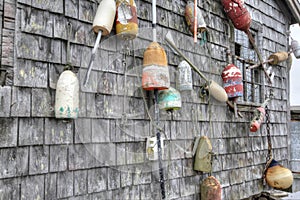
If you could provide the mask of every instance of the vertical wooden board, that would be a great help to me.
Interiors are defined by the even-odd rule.
[[[29,174],[31,175],[36,174],[40,174],[49,172],[49,146],[33,146],[35,147],[30,147],[30,152],[29,157],[30,155],[29,168]]]
[[[41,117],[49,117],[54,116],[54,103],[55,99],[54,97],[54,93],[47,89],[33,89],[32,92],[32,116]]]
[[[24,145],[34,145],[43,144],[44,136],[44,120],[41,118],[20,118],[19,121],[19,137],[18,141],[19,145],[23,146]]]
[[[31,89],[19,87],[13,87],[12,89],[12,93],[11,112],[11,116],[19,116],[25,117],[25,116],[29,117],[31,114],[30,109],[31,111]]]
[[[78,18],[79,8],[79,0],[65,0],[65,15],[76,19]]]
[[[46,88],[48,84],[48,63],[36,62],[28,60],[19,59],[18,58],[16,67],[14,67],[14,85],[19,86],[31,87]]]
[[[79,5],[79,19],[84,21],[91,22],[93,21],[95,13],[96,13],[97,5],[95,3],[88,1],[84,0],[80,0]]]
[[[10,116],[11,102],[11,87],[9,86],[3,86],[5,87],[0,86],[0,117],[8,117]]]
[[[57,180],[57,198],[63,198],[73,196],[73,172],[65,171],[67,172],[62,172],[58,173]]]

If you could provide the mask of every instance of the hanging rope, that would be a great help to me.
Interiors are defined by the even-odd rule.
[[[68,23],[67,30],[67,50],[66,55],[67,53],[66,58],[66,67],[65,65],[64,70],[69,70],[73,69],[73,67],[71,61],[70,43],[72,31],[72,25],[69,21]]]

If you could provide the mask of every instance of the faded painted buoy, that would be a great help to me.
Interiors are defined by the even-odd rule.
[[[150,137],[152,138],[147,138],[146,147],[146,156],[148,160],[158,160],[158,150],[157,137]],[[162,154],[163,156],[164,148],[164,139],[161,138],[161,148]]]
[[[55,105],[55,117],[58,118],[77,118],[79,113],[79,82],[77,77],[72,71],[68,70],[65,70],[60,76],[58,80],[56,88]]]
[[[244,0],[222,0],[222,4],[227,15],[229,17],[233,24],[236,29],[246,32],[249,30],[251,23],[251,18],[250,14],[246,8],[244,4]]]
[[[212,146],[210,141],[208,137],[206,136],[202,136],[198,144],[195,159],[194,166],[194,170],[198,171],[207,172],[211,172],[212,168],[212,164],[211,160],[212,156]]]
[[[181,108],[181,96],[179,92],[175,89],[171,87],[168,89],[164,90],[160,90],[158,94],[158,100],[159,108],[168,111],[177,110]]]
[[[142,88],[145,90],[156,90],[154,89],[161,90],[168,89],[170,86],[170,82],[168,65],[167,58],[165,51],[157,42],[152,42],[147,48],[144,53],[143,62],[142,84]]]
[[[279,52],[275,53],[269,56],[268,60],[273,60],[269,62],[271,65],[275,65],[279,64],[279,63],[284,61],[288,59],[289,55],[287,52]]]
[[[194,16],[194,2],[192,1],[188,1],[188,2],[185,9],[185,17],[188,27],[189,25],[189,31],[190,29],[191,33],[194,33],[194,25],[195,21]],[[201,10],[197,7],[197,33],[201,33],[206,31],[207,30],[207,26],[204,20]]]
[[[232,64],[228,64],[224,69],[222,73],[222,76],[224,88],[228,96],[228,98],[232,98],[241,97],[243,96],[243,83],[242,74],[240,70],[234,65]]]
[[[292,185],[293,181],[293,175],[291,171],[291,170],[288,169],[279,164],[276,160],[273,159],[270,164],[266,172],[266,176],[265,177],[268,184],[270,186],[276,189],[286,189],[290,187]]]
[[[257,108],[254,112],[255,117],[253,119],[250,124],[250,131],[253,132],[257,132],[257,131],[260,127],[263,122],[263,121],[265,114],[265,109],[262,107],[258,107],[260,108]]]
[[[212,80],[210,80],[209,84],[206,89],[208,90],[210,95],[212,96],[217,100],[221,102],[226,102],[228,99],[227,93],[226,92],[223,87],[222,87],[214,81]]]
[[[221,200],[221,185],[219,181],[214,177],[212,176],[208,176],[203,182],[200,187],[201,195],[201,200]]]
[[[136,5],[134,0],[117,0],[116,3],[117,8],[116,15],[116,33],[123,39],[133,39],[137,36],[138,30],[138,25],[137,10]]]
[[[182,91],[189,91],[193,90],[193,86],[192,73],[190,65],[185,61],[180,62],[180,63],[178,67],[179,75],[179,90]]]
[[[298,41],[296,40],[292,40],[291,44],[291,48],[295,57],[298,59],[300,58],[300,46]]]
[[[111,31],[114,21],[116,13],[116,4],[114,0],[102,0],[98,7],[93,23],[93,28],[94,32],[99,33],[97,32],[102,31],[102,35],[104,36],[108,35]]]

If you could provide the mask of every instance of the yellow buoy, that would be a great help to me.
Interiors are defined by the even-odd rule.
[[[270,164],[266,172],[265,177],[267,184],[276,189],[286,189],[290,187],[292,185],[293,181],[293,175],[291,171],[287,168],[286,168],[281,165],[275,160],[273,159]]]
[[[137,36],[138,30],[138,25],[137,10],[136,5],[134,0],[117,0],[116,4],[117,8],[116,13],[116,33],[123,39],[133,39]]]

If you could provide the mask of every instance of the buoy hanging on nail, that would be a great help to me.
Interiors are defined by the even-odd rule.
[[[276,53],[275,53],[271,55],[270,55],[268,59],[270,64],[273,65],[277,65],[281,62],[286,61],[288,59],[289,55],[287,52],[278,52]]]
[[[253,132],[257,132],[263,122],[264,118],[266,111],[265,113],[265,108],[267,105],[269,101],[269,99],[266,99],[262,105],[254,110],[254,116],[251,122],[250,123],[250,131]]]
[[[67,118],[71,119],[73,118],[77,118],[79,113],[79,82],[77,77],[72,71],[68,70],[65,70],[59,77],[56,88],[55,103],[55,117],[58,118]]]
[[[163,110],[170,111],[172,111],[180,109],[182,104],[181,100],[181,96],[179,92],[175,89],[171,87],[169,87],[169,89],[164,90],[160,90],[158,93],[158,100],[159,108]]]
[[[195,24],[194,15],[194,2],[189,0],[185,8],[185,17],[188,27],[189,25],[189,31],[190,29],[191,33],[194,33],[194,22]],[[200,33],[207,31],[207,26],[204,20],[201,10],[197,7],[197,32]]]
[[[292,40],[291,45],[291,46],[292,51],[294,55],[298,60],[300,57],[300,46],[298,41],[296,40]]]
[[[211,172],[212,168],[212,146],[210,141],[208,137],[206,136],[202,136],[198,144],[196,152],[194,166],[194,170],[198,171],[207,172]]]
[[[180,91],[189,91],[193,90],[193,86],[192,71],[190,66],[184,59],[183,62],[182,60],[178,66],[179,76],[178,82],[179,86],[180,87],[178,87]]]
[[[246,32],[249,30],[251,23],[251,18],[250,14],[246,8],[244,4],[244,0],[222,0],[222,4],[227,15],[229,17],[233,24],[236,29]]]
[[[142,88],[145,90],[156,90],[154,89],[161,90],[168,89],[170,86],[169,70],[168,66],[167,57],[164,49],[156,42],[152,42],[147,48],[144,53],[143,62],[142,83]]]
[[[116,4],[114,0],[102,0],[97,9],[97,11],[95,17],[93,21],[93,29],[95,33],[99,33],[97,32],[101,31],[103,36],[110,34],[112,28],[116,13]]]
[[[281,165],[275,160],[273,159],[268,167],[268,168],[266,171],[265,178],[268,185],[276,189],[288,189],[293,183],[293,175],[291,171],[287,168],[286,168]]]
[[[84,86],[86,86],[89,80],[89,78],[92,68],[93,64],[96,54],[102,35],[105,36],[110,34],[112,28],[116,13],[116,4],[114,0],[102,0],[97,9],[97,11],[95,17],[93,21],[93,28],[94,32],[98,34],[93,48],[87,72],[85,76],[84,82]]]
[[[134,0],[117,0],[116,3],[117,10],[116,11],[116,32],[118,36],[119,36],[123,39],[133,39],[137,36],[138,32],[138,25],[137,10],[136,5]]]
[[[242,74],[239,68],[238,68],[233,64],[228,64],[224,69],[221,76],[222,76],[224,88],[228,96],[228,98],[233,98],[242,97],[243,95],[243,81]]]
[[[221,189],[221,185],[219,181],[214,177],[213,176],[209,176],[202,182],[200,188],[201,196],[201,200],[221,200],[222,193]]]

